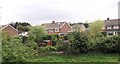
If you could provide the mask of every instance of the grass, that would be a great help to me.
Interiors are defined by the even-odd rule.
[[[73,55],[69,56],[69,61],[67,62],[118,62],[118,58],[117,54],[80,54],[82,55],[77,55],[73,56],[75,55],[71,56]]]
[[[42,62],[118,62],[118,55],[116,54],[101,54],[103,53],[95,54],[90,53],[86,54],[74,55],[51,55],[40,57],[42,56],[39,57],[34,59],[35,63],[36,61],[39,62],[37,61]]]

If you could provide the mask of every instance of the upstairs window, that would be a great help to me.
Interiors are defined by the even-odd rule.
[[[55,32],[59,32],[59,28],[55,28]]]
[[[107,26],[107,29],[112,29],[112,27],[111,26]]]
[[[53,29],[49,29],[49,32],[53,32]]]
[[[116,25],[115,24],[114,29],[119,29],[119,27],[120,26]]]

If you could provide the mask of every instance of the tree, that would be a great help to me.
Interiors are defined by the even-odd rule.
[[[93,22],[92,22],[89,27],[89,33],[91,34],[88,34],[94,37],[100,34],[101,34],[102,30],[102,29],[104,26],[104,21],[102,20],[97,20]]]
[[[20,23],[22,22],[15,22],[17,23],[11,22],[11,24],[10,25],[17,29],[21,32],[25,31],[29,31],[29,26],[31,26],[30,23],[24,22]]]
[[[99,39],[100,41],[100,38],[104,36],[102,35],[103,29],[102,29],[104,26],[104,21],[102,20],[97,20],[95,21],[90,23],[89,28],[89,29],[86,33],[88,37],[89,41],[89,49],[93,51],[94,50],[95,50],[96,45],[98,41]]]
[[[25,30],[25,32],[30,30],[28,26],[25,27],[21,25],[18,25],[17,28],[19,31],[20,32],[24,32]]]
[[[75,52],[82,53],[86,53],[88,50],[88,45],[89,41],[88,43],[88,37],[86,36],[87,35],[81,32],[73,32],[68,34],[68,39],[70,43],[71,41],[70,47],[69,48],[71,53],[77,53]]]
[[[5,62],[25,62],[34,57],[34,55],[33,55],[35,51],[36,50],[34,50],[31,48],[26,46],[25,44],[21,43],[19,39],[17,38],[12,37],[6,34],[2,34],[2,61]]]
[[[44,29],[40,26],[32,26],[34,27],[30,27],[29,35],[28,39],[31,41],[33,41],[37,43],[41,42],[44,38],[46,35],[46,33]]]

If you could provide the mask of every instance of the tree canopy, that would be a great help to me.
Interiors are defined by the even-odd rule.
[[[30,27],[29,35],[29,39],[32,40],[36,41],[34,42],[39,42],[44,39],[44,38],[46,35],[46,33],[44,29],[40,26],[32,26],[34,27]]]
[[[97,20],[93,22],[92,22],[89,27],[89,29],[90,35],[94,36],[101,33],[103,29],[102,29],[104,26],[104,21],[102,20]]]
[[[17,23],[11,22],[11,24],[10,25],[17,29],[21,32],[25,31],[29,31],[29,26],[31,26],[31,24],[26,22],[15,22]]]

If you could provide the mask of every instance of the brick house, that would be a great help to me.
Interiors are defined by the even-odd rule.
[[[105,31],[107,34],[108,35],[120,35],[120,19],[110,19],[108,17],[106,21],[105,19]]]
[[[7,33],[9,35],[14,36],[18,36],[18,30],[13,27],[10,25],[4,25],[0,26],[0,31]]]
[[[48,34],[67,34],[70,30],[71,32],[71,26],[66,22],[58,22],[52,21],[52,23],[50,23],[42,24],[43,28],[47,31]]]
[[[83,24],[85,23],[74,23],[69,25],[72,27],[71,32],[75,31],[82,32],[83,32],[87,30],[87,27]]]

